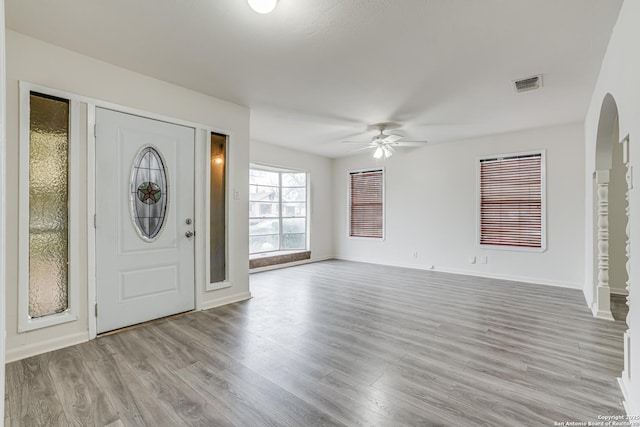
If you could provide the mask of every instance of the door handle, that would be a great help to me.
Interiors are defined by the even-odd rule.
[[[193,237],[195,234],[195,232],[190,230],[185,233],[185,235],[188,239],[189,238]]]

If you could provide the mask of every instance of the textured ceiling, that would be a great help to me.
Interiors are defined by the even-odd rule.
[[[372,123],[392,121],[402,125],[396,132],[412,140],[427,140],[436,143],[477,136],[583,120],[621,0],[281,0],[273,13],[263,16],[252,11],[245,0],[5,0],[8,28],[119,66],[250,107],[252,140],[287,146],[331,157],[346,155],[354,146],[339,143],[346,139],[367,141],[375,133],[367,128]],[[544,89],[516,95],[511,86],[511,80],[544,73]]]

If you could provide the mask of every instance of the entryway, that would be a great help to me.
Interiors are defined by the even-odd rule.
[[[173,314],[195,309],[194,260],[194,165],[195,129],[101,108],[96,108],[96,183],[95,187],[96,213],[96,300],[97,334]]]
[[[594,174],[594,264],[593,303],[592,310],[595,316],[603,319],[614,320],[611,310],[611,294],[628,295],[629,291],[630,264],[629,259],[629,205],[628,200],[631,183],[629,168],[629,137],[620,139],[619,131],[618,110],[615,100],[611,94],[607,94],[603,100],[598,127],[596,146],[596,170]]]

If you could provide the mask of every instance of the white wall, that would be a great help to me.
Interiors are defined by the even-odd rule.
[[[310,187],[310,240],[311,260],[316,261],[333,257],[333,210],[330,202],[332,198],[332,159],[314,155],[269,144],[252,141],[250,147],[250,162],[293,169],[303,170],[309,173]]]
[[[348,238],[348,171],[383,164],[373,159],[370,153],[336,160],[334,170],[334,216],[336,257],[346,259],[427,269],[431,264],[438,270],[581,288],[584,280],[584,238],[583,234],[584,166],[583,128],[581,123],[526,131],[436,145],[430,145],[411,150],[403,149],[386,161],[386,239],[382,241]],[[481,249],[477,243],[477,160],[479,156],[529,151],[546,148],[547,208],[547,250],[542,253]],[[470,256],[487,256],[487,264],[469,264]]]
[[[5,352],[5,319],[6,315],[5,302],[5,202],[5,116],[5,34],[4,11],[4,0],[0,0],[0,427],[4,425]]]
[[[18,245],[18,81],[20,80],[168,117],[209,126],[230,135],[229,150],[229,187],[240,192],[240,200],[229,200],[229,277],[233,287],[210,292],[204,292],[206,277],[197,277],[199,284],[197,291],[202,309],[249,297],[247,256],[248,250],[248,204],[249,110],[245,108],[80,55],[11,31],[7,31],[7,194],[7,266],[6,270],[7,290],[7,359],[12,360],[88,339],[88,306],[87,301],[88,283],[87,257],[86,253],[88,233],[84,223],[80,244],[84,251],[81,265],[80,316],[78,321],[25,333],[17,333],[18,283],[17,259]],[[86,195],[83,191],[80,202],[84,207],[83,220],[86,224]],[[84,155],[81,170],[86,170],[86,155]],[[208,160],[203,158],[203,170],[209,165]],[[196,177],[207,185],[206,177]]]
[[[640,365],[636,367],[640,360],[640,337],[631,333],[640,334],[640,265],[637,258],[640,253],[640,198],[638,194],[638,174],[640,170],[640,78],[640,52],[637,47],[640,36],[640,2],[633,0],[626,0],[622,6],[618,20],[614,28],[594,91],[585,121],[586,161],[584,180],[586,185],[591,186],[596,163],[596,139],[601,106],[605,95],[609,93],[615,98],[619,116],[619,138],[630,137],[630,162],[635,174],[633,184],[635,188],[630,192],[631,244],[630,305],[627,321],[629,330],[625,337],[625,371],[622,375],[621,385],[625,398],[627,412],[640,415]],[[586,191],[585,219],[586,244],[585,253],[585,283],[584,292],[588,301],[592,303],[594,274],[593,246],[594,242],[593,233],[594,224],[593,195],[592,191]]]

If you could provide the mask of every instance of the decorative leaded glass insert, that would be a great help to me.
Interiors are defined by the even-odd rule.
[[[164,226],[168,197],[168,190],[165,164],[159,151],[151,146],[145,146],[140,150],[133,164],[131,176],[130,191],[131,214],[135,228],[143,240],[150,242],[156,238]]]
[[[63,312],[68,309],[68,222],[69,121],[69,104],[68,100],[31,92],[30,97],[29,166],[29,317],[36,318]]]

